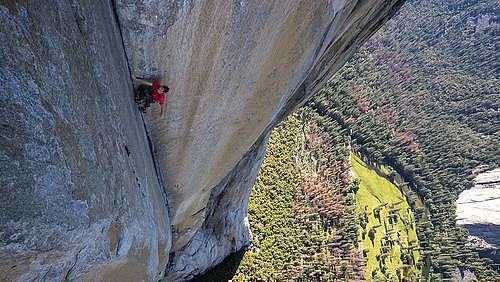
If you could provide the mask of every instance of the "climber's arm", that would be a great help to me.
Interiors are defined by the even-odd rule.
[[[147,85],[152,86],[152,83],[148,81],[138,78],[134,75],[132,75],[131,78],[135,81],[141,84],[143,84]]]

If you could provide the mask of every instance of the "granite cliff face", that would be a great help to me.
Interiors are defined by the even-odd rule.
[[[148,114],[148,123],[153,133],[153,140],[159,149],[159,162],[166,172],[166,189],[172,214],[173,234],[173,258],[170,272],[175,274],[172,278],[182,278],[187,273],[197,273],[219,262],[224,255],[248,244],[249,233],[245,227],[247,194],[254,181],[270,129],[320,87],[344,62],[349,56],[398,6],[400,1],[173,1],[168,11],[158,12],[162,1],[146,1],[138,5],[131,1],[116,1],[127,53],[133,71],[141,75],[160,78],[171,87],[166,120],[157,120],[157,114]],[[228,206],[219,211],[221,201]]]
[[[497,252],[500,245],[500,169],[496,168],[479,174],[475,177],[473,187],[461,193],[457,201],[457,224],[464,226],[469,232],[468,244],[474,249],[478,250],[482,256],[488,257],[497,263],[500,262],[500,254]]]
[[[105,279],[109,274],[140,279],[186,280],[219,263],[228,254],[250,244],[246,215],[247,201],[265,150],[267,136],[274,125],[299,106],[331,76],[359,46],[401,5],[402,1],[207,1],[117,0],[88,4],[76,1],[2,1],[0,7],[2,61],[0,65],[1,94],[0,186],[0,271],[5,279],[39,279],[44,280]],[[158,79],[172,87],[167,100],[167,119],[159,119],[157,109],[153,107],[143,120],[134,105],[128,65],[135,74]]]
[[[171,244],[170,222],[164,193],[156,173],[143,122],[133,100],[131,83],[118,28],[111,3],[106,1],[89,2],[65,1],[38,1],[0,2],[0,50],[2,59],[0,63],[0,243],[0,281],[53,281],[91,279],[109,281],[111,276],[119,280],[125,277],[134,280],[159,278],[163,276]]]

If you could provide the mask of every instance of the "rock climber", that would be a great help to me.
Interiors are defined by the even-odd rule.
[[[154,80],[150,81],[144,80],[133,75],[130,77],[140,85],[136,88],[135,98],[135,102],[139,105],[139,109],[144,113],[151,103],[158,103],[160,106],[160,118],[164,118],[165,113],[164,106],[166,99],[166,94],[169,90],[169,87],[165,85],[162,85],[158,82]]]

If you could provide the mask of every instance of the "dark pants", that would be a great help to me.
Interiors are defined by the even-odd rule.
[[[152,91],[152,87],[147,85],[142,84],[138,86],[135,92],[135,101],[138,105],[140,110],[145,113],[147,106],[148,108],[152,102],[153,104],[153,100],[151,95]]]

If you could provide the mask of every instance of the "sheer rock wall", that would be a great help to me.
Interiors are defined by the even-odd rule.
[[[205,271],[230,253],[250,244],[250,236],[246,217],[248,198],[264,154],[268,133],[280,120],[299,106],[331,76],[345,61],[401,4],[400,0],[346,1],[342,0],[294,1],[121,0],[93,2],[92,1],[0,1],[1,54],[0,69],[1,92],[0,185],[0,280],[107,280],[111,279],[154,280],[185,280]],[[172,87],[167,102],[167,117],[160,120],[158,110],[154,105],[145,117],[147,130],[157,151],[153,154],[143,121],[134,104],[127,62],[135,74],[158,79]]]
[[[111,3],[106,1],[0,1],[0,86],[0,281],[55,281],[88,279],[104,281],[129,279],[137,281],[161,278],[167,265],[171,241],[170,225],[164,192],[157,179],[143,122],[133,100],[132,89],[117,23]]]
[[[172,261],[170,267],[171,278],[185,278],[198,273],[219,262],[230,252],[250,243],[248,231],[225,232],[233,229],[234,222],[245,222],[247,193],[255,179],[261,160],[253,155],[265,149],[265,136],[282,118],[300,105],[334,73],[363,41],[369,37],[400,5],[403,1],[328,1],[171,1],[167,4],[160,0],[143,1],[139,4],[131,0],[117,0],[117,10],[127,53],[133,72],[142,76],[159,79],[171,87],[167,100],[167,117],[162,120],[155,109],[148,114],[147,123],[153,133],[153,140],[159,151],[159,161],[166,174],[166,190],[172,214],[173,236]],[[231,203],[224,213],[213,212],[221,198],[220,193]],[[218,222],[218,229],[207,230],[207,222]],[[228,217],[241,213],[231,221]]]

